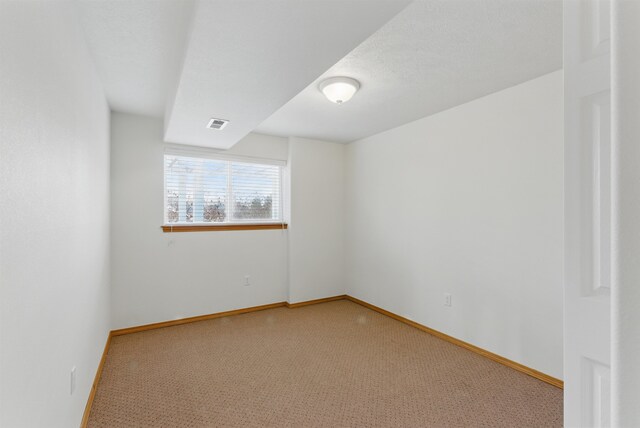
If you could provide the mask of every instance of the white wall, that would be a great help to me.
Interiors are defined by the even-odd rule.
[[[0,7],[0,185],[2,198],[0,208],[0,427],[71,427],[79,425],[109,330],[109,111],[99,82],[86,49],[72,2],[1,2]],[[76,392],[70,396],[70,369],[77,366]]]
[[[163,233],[161,229],[163,222],[163,126],[161,120],[125,114],[113,113],[112,118],[112,159],[111,166],[112,188],[112,290],[113,328],[120,328],[193,316],[283,301],[287,300],[286,247],[287,231],[278,230],[194,232],[186,233]],[[251,134],[227,153],[283,160],[287,159],[287,140],[283,138]],[[251,275],[250,286],[243,286],[245,275]]]
[[[273,230],[173,233],[163,233],[160,228],[163,222],[163,161],[162,122],[153,118],[117,113],[112,115],[112,158],[111,167],[112,189],[112,288],[113,328],[120,328],[283,301],[297,302],[345,294],[343,258],[344,145],[319,141],[251,134],[224,153],[288,161],[288,175],[291,179],[289,227],[289,231]],[[245,274],[251,276],[251,287],[243,286]]]
[[[347,293],[440,331],[556,377],[562,378],[562,302],[563,146],[562,75],[559,71],[348,145],[346,161],[346,209]],[[444,307],[444,293],[452,293],[452,307]]]
[[[289,138],[289,162],[291,178],[291,201],[289,287],[289,301],[293,303],[345,294],[346,289],[344,281],[344,165],[345,145],[300,138]]]

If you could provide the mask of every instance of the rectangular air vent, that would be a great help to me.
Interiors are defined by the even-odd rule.
[[[222,130],[229,122],[228,120],[213,118],[207,123],[207,128],[212,129],[218,130]]]

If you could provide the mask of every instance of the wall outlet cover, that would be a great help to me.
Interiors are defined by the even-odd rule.
[[[452,306],[452,297],[450,293],[445,293],[444,296],[444,305],[450,307]]]

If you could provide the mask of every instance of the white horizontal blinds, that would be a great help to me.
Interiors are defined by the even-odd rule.
[[[281,217],[280,182],[281,170],[280,166],[235,162],[231,161],[231,185],[233,206],[232,215],[233,221],[262,220],[279,221]]]
[[[165,155],[165,190],[166,204],[165,223],[200,223],[225,222],[228,216],[227,209],[228,201],[227,197],[228,177],[228,169],[227,162],[210,159]]]
[[[263,221],[276,222],[282,219],[281,193],[281,166],[242,162],[232,160],[165,154],[165,224],[192,223],[230,223]]]

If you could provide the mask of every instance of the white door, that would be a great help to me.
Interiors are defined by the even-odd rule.
[[[610,332],[612,269],[612,185],[610,41],[610,0],[564,0],[565,159],[565,334],[564,365],[565,393],[565,427],[603,427],[610,425]]]

